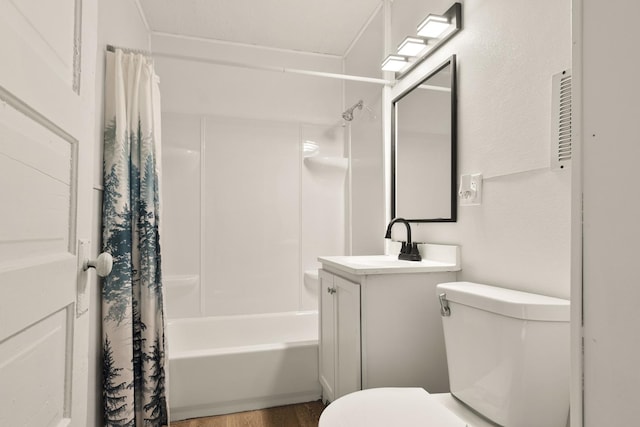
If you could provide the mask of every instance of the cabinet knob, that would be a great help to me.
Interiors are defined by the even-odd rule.
[[[330,294],[334,294],[336,293],[336,289],[334,288],[329,287],[328,286],[327,291]]]

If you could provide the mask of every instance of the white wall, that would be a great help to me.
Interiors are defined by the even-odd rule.
[[[289,121],[330,124],[336,123],[340,117],[340,82],[337,80],[287,73],[192,62],[161,57],[163,53],[242,63],[251,65],[281,67],[340,73],[340,57],[237,45],[161,35],[153,35],[152,41],[157,67],[161,74],[162,82],[163,111],[229,117],[244,117],[262,120]]]
[[[92,236],[92,252],[95,256],[100,252],[101,236],[102,178],[103,125],[105,49],[107,44],[128,48],[149,50],[149,40],[148,33],[134,3],[128,0],[99,0],[98,5],[98,46],[96,62],[96,89],[96,125],[95,134],[96,148],[94,152],[94,183],[93,218],[94,230]],[[101,426],[103,418],[102,411],[102,378],[101,293],[101,288],[99,286],[91,290],[90,312],[91,318],[91,332],[89,354],[88,421],[91,426]]]
[[[582,126],[584,218],[583,277],[584,354],[584,427],[637,425],[640,376],[638,365],[640,358],[640,310],[638,306],[640,291],[637,265],[640,252],[640,200],[635,195],[635,186],[640,156],[639,132],[640,104],[640,86],[637,75],[640,62],[637,47],[640,31],[636,22],[640,13],[640,3],[617,0],[605,2],[585,0],[573,2],[578,13],[583,6],[583,15],[576,14],[576,26],[582,26],[583,34],[576,33],[577,44],[575,68],[581,71],[583,120]]]
[[[419,80],[453,54],[458,56],[458,174],[481,173],[485,176],[482,206],[459,208],[458,223],[413,224],[414,238],[419,241],[459,244],[462,249],[463,268],[458,278],[554,296],[568,298],[570,294],[570,201],[571,175],[568,171],[558,172],[549,170],[551,98],[551,75],[571,67],[571,12],[569,0],[546,0],[537,2],[498,0],[490,2],[468,0],[463,3],[463,30],[391,89],[391,100]],[[394,49],[405,36],[415,34],[417,23],[429,13],[442,13],[452,4],[447,1],[395,0],[392,6],[391,45]]]
[[[177,171],[165,195],[166,217],[164,246],[165,277],[192,275],[200,277],[195,287],[174,287],[167,281],[167,304],[169,317],[225,315],[317,309],[317,290],[305,288],[302,271],[318,267],[316,259],[319,255],[344,254],[344,170],[303,162],[302,142],[309,139],[319,144],[318,158],[344,156],[343,131],[340,120],[342,83],[337,80],[168,58],[162,54],[185,55],[198,58],[238,62],[258,66],[273,66],[339,73],[342,63],[339,57],[243,46],[156,34],[152,39],[163,95],[163,147],[172,149],[189,148],[201,161],[198,172],[200,188],[189,183],[196,177]],[[170,172],[175,168],[170,157],[165,157],[165,167]],[[198,200],[191,196],[186,192],[205,195]]]
[[[488,177],[526,170],[530,172],[498,177],[485,182],[485,199],[481,207],[460,208],[460,223],[420,225],[418,234],[427,240],[462,244],[465,269],[460,278],[534,289],[567,297],[567,235],[569,179],[566,174],[534,169],[546,167],[549,76],[570,65],[568,1],[520,2],[467,0],[464,4],[465,30],[407,80],[413,80],[452,53],[459,54],[460,122],[460,172],[483,172]],[[632,180],[637,153],[636,134],[638,87],[635,83],[636,57],[628,52],[634,52],[636,4],[615,0],[606,4],[585,0],[585,125],[585,282],[585,426],[634,425],[638,383],[636,363],[640,358],[638,335],[637,282],[633,266],[640,236],[638,202],[622,191],[611,191]],[[106,43],[148,49],[147,33],[132,2],[124,0],[99,1],[99,53]],[[432,11],[443,11],[450,6],[449,0],[420,5],[418,1],[394,0],[393,45],[414,29],[416,20]],[[91,294],[92,329],[95,333],[90,370],[95,379],[89,387],[89,415],[94,414],[94,425],[101,425],[99,350],[99,308],[96,291]],[[382,41],[373,37],[372,41],[359,43],[347,59],[346,71],[355,74],[370,74],[365,70],[358,71],[357,49],[365,56],[378,51]],[[362,252],[379,250],[378,224],[371,224],[355,235]],[[97,75],[97,141],[101,141],[103,56],[98,54]],[[364,96],[355,92],[360,84],[346,87],[346,105]],[[378,201],[367,204],[372,215],[389,210]],[[355,150],[372,148],[370,161],[376,161],[376,144],[353,147]],[[363,94],[376,92],[372,85],[361,85]],[[100,206],[101,192],[96,189],[94,206]],[[607,27],[610,35],[602,38],[600,28]],[[355,218],[371,219],[362,211]],[[372,61],[377,67],[384,54]],[[363,185],[375,193],[377,186]],[[96,175],[95,186],[99,188],[101,179]],[[623,74],[611,80],[612,72]],[[540,30],[539,22],[545,22],[544,31]],[[94,244],[100,239],[96,229]]]

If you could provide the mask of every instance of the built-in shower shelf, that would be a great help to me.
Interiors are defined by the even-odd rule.
[[[310,166],[327,167],[336,168],[346,170],[348,166],[348,159],[341,157],[306,157],[304,160],[305,163]]]

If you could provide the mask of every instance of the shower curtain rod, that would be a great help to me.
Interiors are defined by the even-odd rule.
[[[371,83],[393,86],[393,82],[383,79],[335,73],[314,71],[308,70],[282,67],[259,65],[251,64],[240,62],[203,58],[191,56],[163,53],[155,53],[143,50],[133,49],[115,46],[108,44],[105,49],[110,52],[115,52],[116,48],[121,49],[125,52],[130,53],[137,53],[154,57],[159,57],[211,64],[250,69],[279,72],[314,76]]]
[[[115,49],[121,49],[123,52],[128,53],[135,53],[144,55],[149,56],[153,56],[152,52],[144,50],[126,48],[112,45],[108,44],[105,49],[109,52],[115,52]]]
[[[280,72],[330,78],[387,85],[392,86],[393,82],[383,79],[374,78],[335,73],[315,71],[300,69],[272,66],[250,64],[241,62],[229,61],[224,60],[203,58],[191,56],[163,53],[152,53],[152,57],[158,57],[196,62],[242,68],[258,70]]]

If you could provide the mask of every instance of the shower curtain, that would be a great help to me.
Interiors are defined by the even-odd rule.
[[[159,114],[160,108],[158,82],[151,59],[143,55],[123,52],[120,48],[108,53],[105,83],[104,178],[103,209],[103,251],[111,254],[114,259],[112,273],[104,279],[102,292],[103,328],[103,397],[105,426],[162,426],[168,424],[163,296],[159,235],[159,201],[160,129]]]

